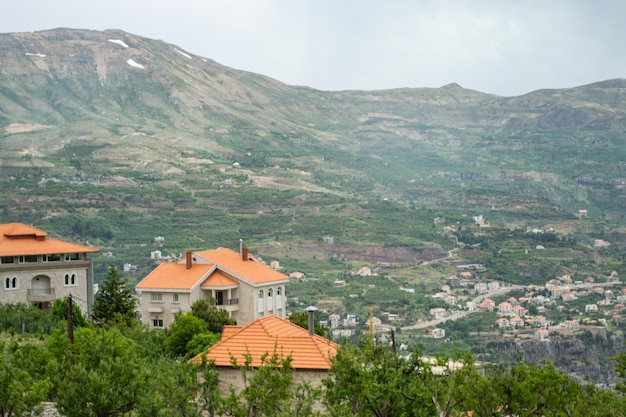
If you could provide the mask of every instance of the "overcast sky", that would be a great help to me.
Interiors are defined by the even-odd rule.
[[[622,0],[363,0],[18,0],[4,3],[0,12],[0,33],[42,30],[63,27],[99,30],[120,29],[133,34],[172,43],[189,52],[237,69],[263,74],[292,85],[303,85],[324,90],[360,89],[369,90],[405,87],[436,87],[455,82],[466,88],[506,96],[520,95],[537,89],[572,87],[613,78],[626,78],[626,1]]]

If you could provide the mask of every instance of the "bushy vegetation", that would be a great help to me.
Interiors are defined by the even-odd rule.
[[[616,370],[622,379],[615,389],[599,389],[579,382],[558,371],[549,361],[534,365],[519,359],[510,365],[494,366],[475,362],[471,354],[458,351],[429,357],[417,348],[409,354],[399,355],[365,338],[358,344],[346,344],[341,346],[321,387],[296,382],[290,356],[281,356],[276,352],[268,352],[259,367],[251,367],[252,358],[248,355],[240,362],[233,365],[241,371],[242,387],[224,392],[218,387],[219,373],[208,363],[193,366],[182,360],[183,353],[170,350],[167,331],[146,328],[137,324],[130,327],[98,327],[90,325],[77,328],[71,343],[62,325],[42,340],[29,335],[13,336],[0,332],[0,410],[6,416],[19,416],[39,409],[44,400],[52,400],[62,414],[76,416],[182,416],[221,415],[234,417],[289,416],[433,416],[454,417],[468,414],[499,416],[554,416],[625,415],[624,383],[626,360],[624,352],[614,359]]]

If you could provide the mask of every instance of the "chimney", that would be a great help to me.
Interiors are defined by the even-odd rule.
[[[245,245],[244,247],[243,245],[241,253],[241,257],[242,261],[247,261],[248,259],[248,249]]]
[[[308,314],[308,328],[309,336],[314,336],[315,334],[315,322],[314,317],[315,311],[319,310],[317,308],[313,306],[308,306],[310,307],[305,308],[305,310]]]
[[[191,250],[187,250],[186,255],[186,269],[191,269],[192,265],[192,252]]]

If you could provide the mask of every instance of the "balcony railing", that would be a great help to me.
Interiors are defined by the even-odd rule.
[[[45,302],[52,301],[56,298],[55,295],[55,288],[51,288],[29,289],[27,291],[27,300],[30,302]]]
[[[223,306],[232,305],[238,305],[239,303],[239,299],[237,298],[232,298],[234,299],[230,299],[224,300],[216,301],[216,305],[225,305]]]

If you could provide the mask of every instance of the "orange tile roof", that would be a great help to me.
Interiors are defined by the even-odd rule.
[[[147,276],[137,284],[135,288],[142,289],[168,289],[189,290],[205,278],[216,265],[210,264],[192,264],[191,268],[187,269],[186,264],[172,263],[162,263]]]
[[[218,248],[218,249],[195,252],[195,254],[213,263],[217,264],[219,268],[227,272],[256,284],[259,284],[276,281],[289,281],[287,276],[261,263],[250,256],[246,261],[242,260],[239,253],[227,248]]]
[[[216,270],[206,279],[202,282],[201,287],[230,287],[240,285],[236,281],[230,278],[221,272]]]
[[[99,252],[99,249],[53,239],[47,237],[47,233],[40,229],[21,223],[10,223],[6,224],[0,224],[0,256],[39,255],[74,253]]]
[[[252,356],[252,366],[261,366],[261,356],[267,353],[271,354],[275,352],[284,358],[291,356],[294,369],[307,369],[328,370],[331,366],[331,360],[336,354],[339,346],[335,343],[317,335],[310,336],[308,331],[288,321],[273,315],[269,315],[258,319],[243,327],[237,325],[235,329],[231,329],[226,325],[220,341],[206,351],[191,359],[191,363],[201,363],[204,356],[208,361],[215,361],[215,366],[232,367],[231,354],[239,364],[243,364],[245,359],[244,355],[248,353]]]

